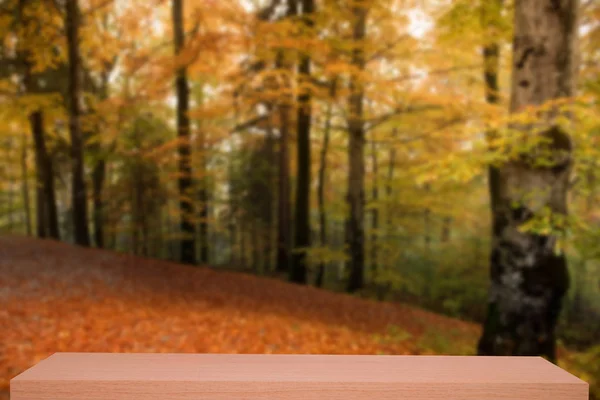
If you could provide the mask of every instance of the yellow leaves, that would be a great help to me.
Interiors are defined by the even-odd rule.
[[[23,49],[28,52],[29,59],[32,63],[32,72],[41,72],[50,68],[54,68],[65,60],[65,39],[62,33],[63,25],[62,16],[57,14],[56,10],[52,8],[48,9],[46,5],[38,2],[34,2],[29,4],[23,11],[22,20],[17,33]]]
[[[330,62],[325,65],[325,71],[327,75],[333,76],[342,75],[347,73],[349,68],[349,64],[345,62],[337,61],[332,61],[334,62]]]
[[[2,36],[4,45],[9,46],[11,42],[12,37],[8,34],[11,26],[12,24],[12,19],[10,15],[1,14],[0,17],[0,33]],[[12,46],[8,47],[11,48]]]

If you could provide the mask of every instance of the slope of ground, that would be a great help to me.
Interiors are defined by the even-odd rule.
[[[190,352],[377,354],[418,354],[438,352],[465,353],[474,348],[479,328],[475,325],[444,317],[403,305],[374,302],[242,274],[215,271],[208,268],[196,268],[93,249],[83,249],[60,243],[20,237],[2,237],[0,242],[0,393],[6,398],[10,378],[56,351],[119,352]]]

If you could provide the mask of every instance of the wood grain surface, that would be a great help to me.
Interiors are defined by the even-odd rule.
[[[440,356],[353,356],[285,355],[167,354],[57,353],[11,380],[11,400],[239,400],[243,399],[302,400],[332,399],[339,400],[399,400],[404,399],[427,400],[588,400],[588,384],[541,358],[535,357],[462,357]]]

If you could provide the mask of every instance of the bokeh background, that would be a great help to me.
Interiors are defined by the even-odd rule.
[[[577,16],[565,57],[576,60],[576,68],[555,70],[573,78],[566,93],[514,111],[514,92],[530,83],[515,84],[519,62],[513,38],[523,34],[517,22],[528,2],[516,0],[230,0],[0,0],[0,279],[0,398],[9,398],[9,379],[56,351],[377,354],[476,354],[488,312],[491,266],[506,265],[492,257],[502,238],[532,244],[510,250],[511,257],[532,261],[539,272],[529,283],[569,288],[550,311],[560,313],[549,337],[540,333],[539,342],[556,343],[555,353],[532,349],[590,383],[592,398],[600,397],[600,214],[598,182],[600,119],[600,2],[593,0],[567,1],[558,12]],[[494,230],[494,173],[524,154],[536,160],[523,175],[549,168],[533,125],[546,123],[546,110],[561,114],[553,122],[570,132],[569,179],[562,193],[568,201],[568,215],[549,203],[501,234]],[[564,261],[570,277],[548,283],[552,257]],[[530,187],[535,198],[557,184],[558,178],[541,187]],[[549,70],[543,62],[532,69],[532,82]],[[547,35],[562,35],[559,24],[551,24]]]

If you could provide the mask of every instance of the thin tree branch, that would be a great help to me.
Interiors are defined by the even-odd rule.
[[[230,131],[230,134],[238,133],[239,132],[247,129],[253,127],[259,123],[267,120],[268,119],[268,115],[263,115],[265,116],[259,116],[237,125]]]
[[[411,37],[409,36],[411,35],[404,35],[394,41],[389,43],[384,47],[376,51],[367,58],[366,62],[368,63],[373,61],[385,55],[385,53],[391,50],[395,47],[401,42]]]

